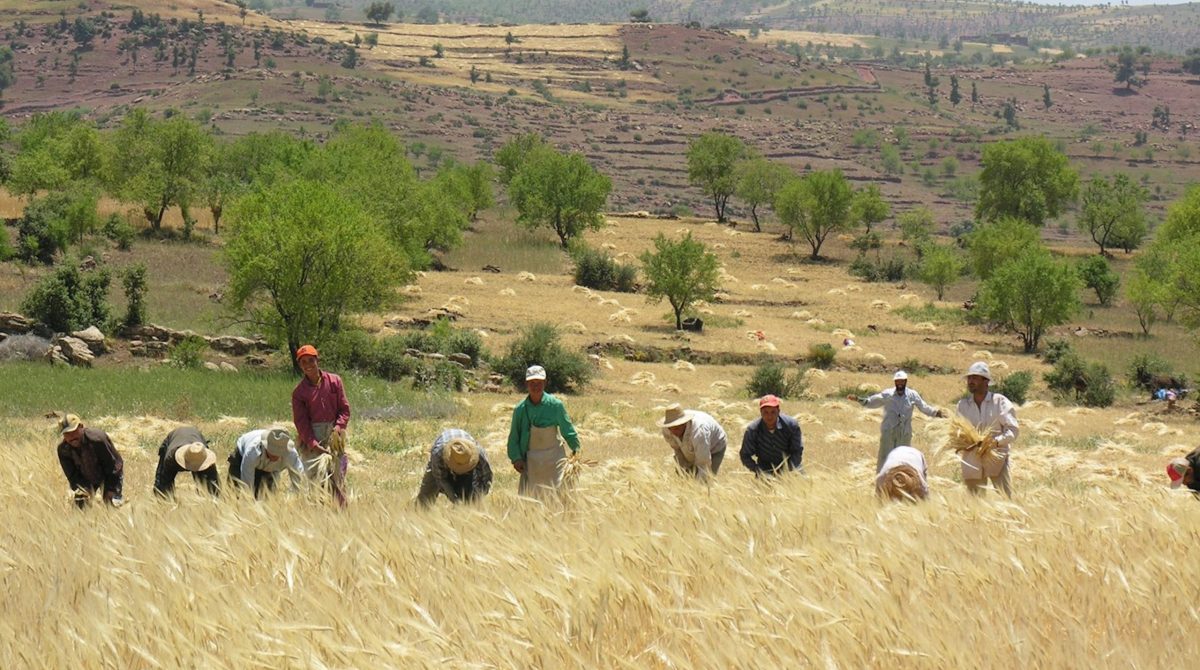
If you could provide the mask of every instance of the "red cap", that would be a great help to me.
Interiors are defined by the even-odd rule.
[[[780,407],[780,399],[776,396],[772,394],[768,394],[759,399],[759,408],[768,407]]]
[[[305,356],[319,357],[317,349],[313,345],[307,344],[299,348],[296,354],[296,359],[298,360]]]

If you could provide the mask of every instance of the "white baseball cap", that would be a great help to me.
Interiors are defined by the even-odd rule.
[[[896,381],[907,380],[909,375],[903,370],[898,370],[894,375],[893,380]]]
[[[525,379],[526,381],[537,380],[545,380],[547,376],[545,368],[539,365],[534,365],[527,368]]]
[[[978,361],[971,364],[965,376],[979,376],[986,379],[990,382],[992,378],[989,367],[986,362]]]

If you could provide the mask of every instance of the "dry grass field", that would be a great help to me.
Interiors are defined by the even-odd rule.
[[[945,421],[917,419],[914,443],[930,456],[932,499],[921,505],[880,505],[872,492],[879,414],[834,397],[844,387],[887,384],[893,368],[908,358],[956,372],[916,376],[911,385],[942,407],[963,393],[958,371],[982,357],[998,372],[1048,369],[1037,359],[1019,355],[1008,337],[983,335],[975,327],[909,323],[892,310],[930,300],[926,288],[860,284],[838,263],[803,263],[771,235],[742,233],[709,223],[615,217],[589,241],[623,257],[640,254],[657,232],[689,231],[715,249],[726,268],[725,296],[701,310],[715,326],[683,338],[671,330],[665,305],[649,305],[641,295],[579,292],[561,267],[529,275],[530,255],[486,255],[503,273],[475,272],[480,238],[469,242],[458,271],[424,274],[398,313],[361,318],[384,333],[383,320],[449,304],[461,314],[456,325],[484,331],[488,347],[499,352],[521,325],[540,318],[559,324],[573,347],[612,342],[680,353],[654,364],[605,355],[595,384],[565,400],[593,460],[567,501],[546,504],[520,499],[503,449],[516,392],[459,394],[451,411],[384,420],[372,395],[355,392],[351,507],[343,513],[310,496],[211,501],[183,476],[175,502],[159,502],[150,494],[157,444],[179,422],[198,423],[225,457],[239,432],[287,417],[285,396],[248,416],[203,414],[181,399],[177,409],[145,416],[133,408],[86,418],[112,435],[126,458],[126,507],[74,512],[55,460],[50,420],[28,410],[0,419],[9,447],[0,465],[0,504],[15,511],[0,530],[0,576],[6,596],[0,623],[0,655],[9,667],[715,667],[1171,667],[1195,637],[1196,501],[1167,489],[1162,464],[1195,443],[1195,419],[1126,400],[1106,411],[1056,406],[1042,388],[1019,412],[1023,433],[1013,454],[1014,500],[969,498],[959,483],[954,455],[938,450]],[[687,364],[707,356],[797,358],[819,341],[838,345],[836,369],[810,372],[806,397],[784,402],[805,430],[807,475],[768,484],[754,480],[731,453],[711,489],[676,476],[653,422],[670,401],[709,411],[724,424],[736,451],[743,425],[758,412],[744,390],[751,364]],[[494,495],[474,508],[412,506],[429,442],[447,426],[462,426],[481,440],[497,469]]]

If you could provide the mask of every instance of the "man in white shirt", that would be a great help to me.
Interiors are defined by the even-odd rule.
[[[304,465],[288,432],[283,429],[261,429],[248,432],[238,438],[237,446],[228,459],[230,479],[251,488],[256,499],[261,498],[264,487],[274,492],[277,474],[284,469],[289,470],[293,492],[297,490],[304,473]]]
[[[993,486],[1000,489],[1011,499],[1011,485],[1009,467],[1009,457],[1010,447],[1020,433],[1013,403],[1003,395],[991,392],[989,388],[991,380],[990,369],[984,361],[972,363],[965,377],[970,395],[958,402],[957,409],[958,414],[968,420],[981,432],[987,433],[994,446],[982,460],[975,449],[963,452],[961,463],[964,482],[972,493],[981,494],[985,479],[990,480]]]
[[[662,430],[662,435],[674,452],[675,459],[680,469],[702,481],[707,481],[710,476],[717,474],[724,457],[727,444],[727,437],[725,431],[711,415],[697,410],[685,410],[677,402],[665,408],[664,418],[656,423]]]
[[[881,425],[880,442],[877,460],[877,473],[881,470],[890,452],[898,446],[907,446],[912,444],[912,419],[914,407],[929,417],[944,417],[943,411],[926,403],[917,391],[907,388],[908,375],[904,370],[896,371],[893,379],[895,387],[862,399],[855,395],[847,396],[850,401],[859,401],[864,407],[871,408],[884,407],[884,415]]]
[[[910,501],[923,500],[928,497],[927,466],[923,454],[918,450],[909,446],[901,445],[890,451],[876,478],[876,490],[878,495],[897,501]]]

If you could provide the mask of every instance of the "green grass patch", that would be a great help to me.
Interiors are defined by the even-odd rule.
[[[939,307],[930,303],[920,306],[905,305],[894,309],[892,312],[914,323],[929,322],[942,325],[963,325],[966,321],[965,312],[957,308]]]
[[[446,254],[443,260],[447,266],[466,271],[479,271],[484,265],[494,265],[506,272],[563,273],[569,265],[569,259],[559,245],[556,237],[547,230],[529,231],[514,224],[515,213],[509,211],[506,216],[504,212],[487,212],[475,226],[474,231],[466,234],[462,246]]]
[[[253,422],[266,421],[291,422],[290,397],[298,379],[290,374],[281,372],[220,373],[203,370],[184,370],[159,365],[144,371],[136,368],[109,368],[79,369],[58,367],[37,363],[11,363],[0,365],[0,397],[5,398],[5,413],[10,416],[41,416],[53,411],[73,412],[85,417],[112,415],[149,415],[177,421],[199,420],[210,421],[223,416],[245,417]],[[451,416],[456,410],[451,398],[411,390],[405,386],[372,379],[345,375],[345,384],[354,419],[439,418]]]

